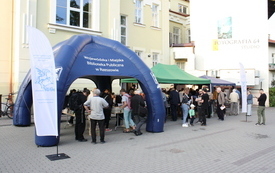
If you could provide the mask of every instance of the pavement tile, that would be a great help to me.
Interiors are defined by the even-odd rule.
[[[72,158],[54,161],[49,160],[44,156],[56,153],[56,147],[37,147],[34,142],[34,125],[27,127],[16,127],[12,125],[12,120],[5,117],[0,118],[0,172],[6,173],[13,172],[38,172],[42,173],[47,172],[101,172],[137,172],[152,173],[169,172],[180,173],[184,172],[193,173],[200,173],[204,172],[211,173],[229,173],[233,172],[250,173],[255,172],[268,173],[275,172],[275,167],[274,163],[275,157],[275,116],[273,116],[274,108],[266,108],[266,117],[267,121],[266,126],[255,126],[257,119],[256,112],[257,108],[253,106],[253,116],[248,118],[248,122],[245,122],[245,115],[243,114],[236,116],[227,116],[224,122],[217,121],[217,116],[207,120],[207,127],[202,127],[197,124],[193,127],[181,128],[181,119],[175,122],[169,121],[165,124],[165,132],[161,133],[153,133],[145,132],[145,127],[142,128],[143,136],[136,136],[132,133],[122,133],[122,128],[106,133],[106,143],[93,145],[87,131],[84,133],[89,142],[78,142],[74,140],[74,127],[65,126],[67,117],[62,117],[61,132],[61,138],[59,146],[59,153],[65,153]],[[111,119],[110,126],[114,129],[115,120]]]

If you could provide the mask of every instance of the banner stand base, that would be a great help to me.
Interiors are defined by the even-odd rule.
[[[64,153],[60,153],[58,154],[46,155],[46,156],[50,161],[54,161],[64,159],[71,158],[69,156]]]

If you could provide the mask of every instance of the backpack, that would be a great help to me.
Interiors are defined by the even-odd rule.
[[[124,95],[128,98],[127,101],[127,106],[130,110],[131,108],[131,96],[127,94]]]
[[[72,110],[77,110],[79,107],[78,101],[78,97],[79,97],[77,93],[74,93],[74,95],[73,93],[69,99],[69,109]]]

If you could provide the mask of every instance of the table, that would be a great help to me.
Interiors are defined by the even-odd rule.
[[[123,114],[123,109],[122,109],[119,107],[113,107],[112,110],[112,114],[115,114],[116,116],[116,121],[115,132],[118,127],[122,127],[123,126],[119,126],[120,119],[121,120],[123,120],[123,118],[119,116],[119,114]]]

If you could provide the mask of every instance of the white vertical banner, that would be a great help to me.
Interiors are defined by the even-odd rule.
[[[241,85],[242,101],[242,112],[245,113],[247,112],[247,83],[246,76],[243,64],[241,62],[240,65],[240,81]]]
[[[54,58],[52,48],[49,41],[43,33],[37,29],[32,27],[27,26],[27,29],[29,37],[29,46],[31,62],[31,70],[32,88],[33,102],[34,116],[34,120],[36,131],[37,136],[58,136],[57,123],[57,102],[56,79],[55,65]]]

